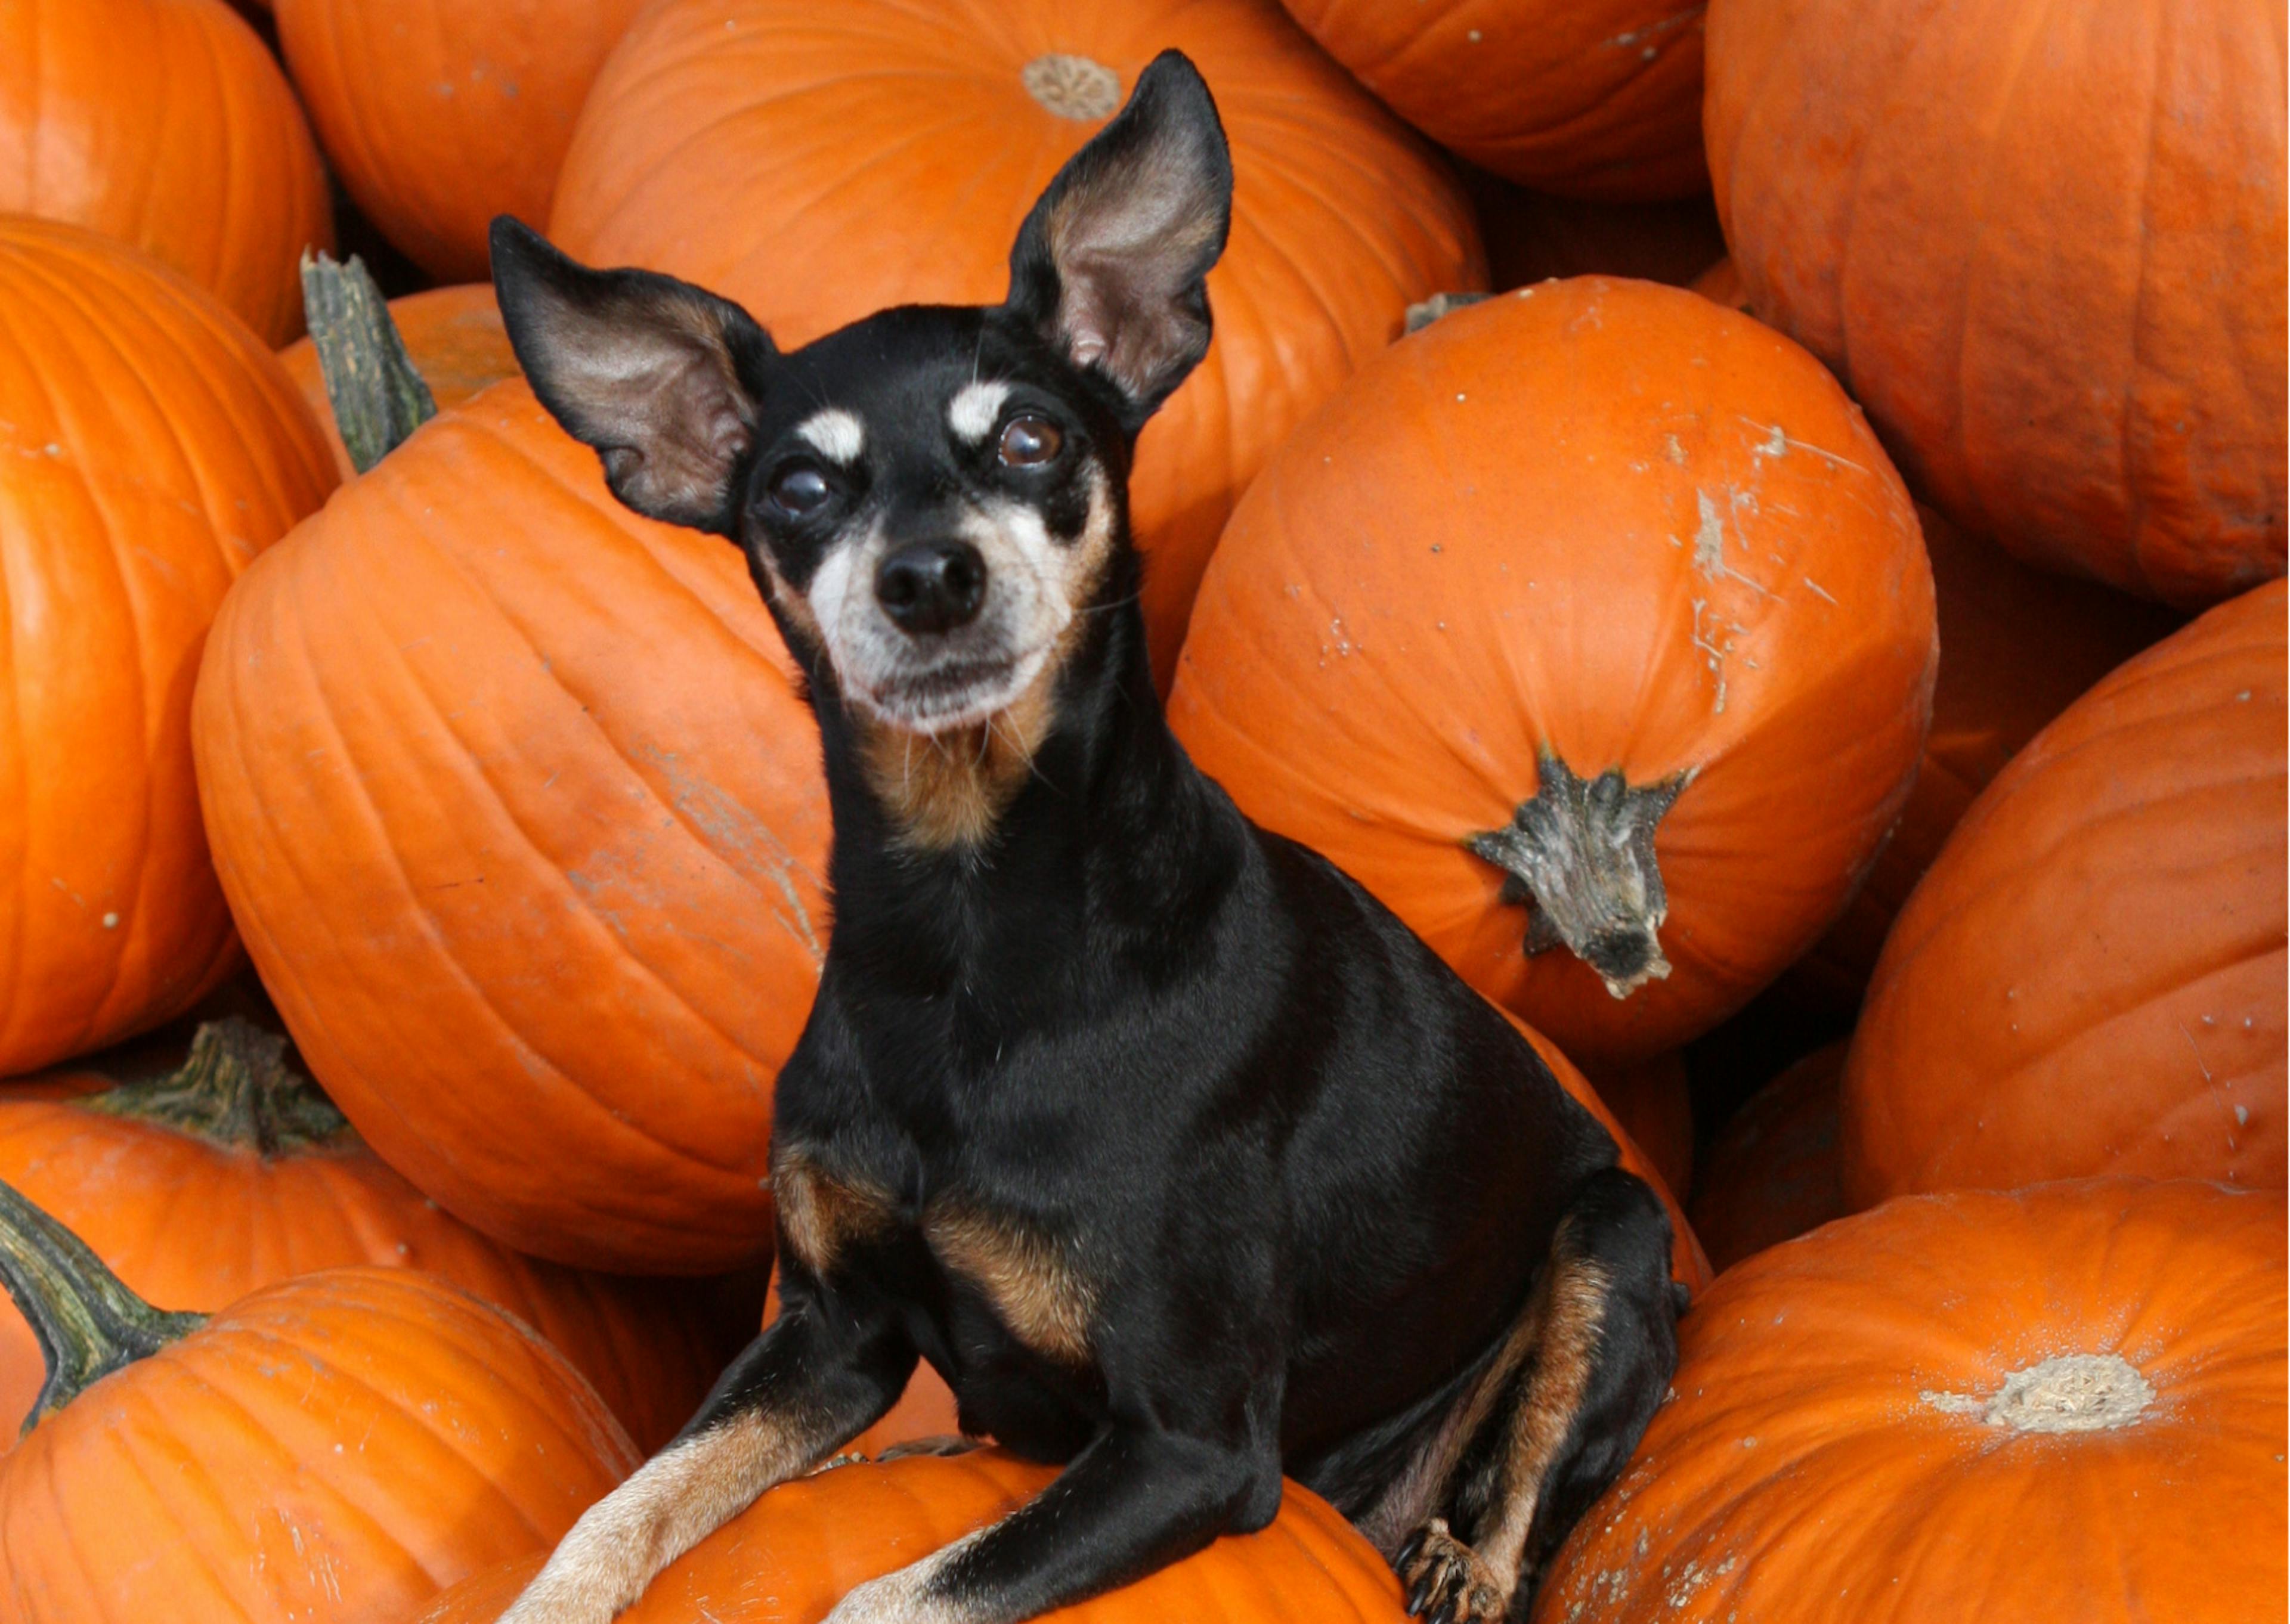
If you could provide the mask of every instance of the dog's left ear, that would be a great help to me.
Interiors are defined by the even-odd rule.
[[[666,275],[634,269],[595,270],[577,263],[520,222],[504,214],[492,222],[491,244],[494,282],[505,327],[522,367],[540,402],[569,433],[598,452],[610,488],[627,506],[647,516],[729,536],[736,535],[737,472],[754,439],[756,395],[764,369],[776,353],[768,336],[739,306]]]
[[[1133,434],[1199,362],[1210,342],[1211,323],[1205,278],[1223,251],[1229,226],[1232,181],[1229,148],[1209,89],[1189,59],[1174,50],[1165,52],[1143,70],[1122,111],[1066,164],[1029,215],[1013,246],[1008,309],[1032,323],[1080,365],[1098,369],[1118,388]]]

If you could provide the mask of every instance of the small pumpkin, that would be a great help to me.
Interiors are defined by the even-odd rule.
[[[0,561],[6,568],[4,746],[0,752],[0,1076],[31,1069],[113,1043],[178,1015],[228,972],[237,958],[230,919],[211,867],[193,780],[189,719],[193,683],[211,616],[242,568],[322,501],[335,481],[317,426],[274,356],[206,291],[129,246],[68,224],[0,217]],[[0,49],[0,79],[20,66]]]
[[[387,309],[412,365],[439,409],[459,404],[492,384],[518,375],[518,365],[504,329],[491,283],[483,282],[427,290],[388,301]],[[314,340],[306,337],[278,353],[280,358],[324,429],[339,473],[346,479],[355,469],[336,423]]]
[[[1682,1322],[1674,1396],[1656,1412],[1630,1464],[1564,1545],[1537,1599],[1534,1624],[1587,1619],[1861,1624],[1871,1619],[1979,1619],[1985,1624],[2233,1624],[2270,1615],[2285,1596],[2285,1203],[2281,1193],[2238,1193],[2204,1183],[2118,1180],[1901,1199],[1760,1253],[1728,1270]]]
[[[596,1395],[556,1351],[505,1314],[416,1270],[359,1268],[323,1271],[256,1292],[212,1316],[158,1311],[128,1291],[76,1238],[8,1186],[0,1185],[0,1280],[39,1332],[50,1373],[22,1442],[0,1464],[0,1622],[14,1624],[279,1624],[320,1617],[334,1624],[396,1624],[446,1585],[519,1555],[540,1556],[637,1464],[633,1446]]]
[[[1993,535],[2022,559],[2196,610],[2283,573],[2290,503],[2286,489],[2285,14],[2239,0],[2133,0],[2102,9],[2021,0],[1711,0],[1705,125],[1718,203],[1734,260],[1756,310],[1835,367],[1922,495],[1974,533]]]
[[[1843,1083],[1840,1139],[1844,1188],[1855,1207],[1909,1191],[2018,1185],[2105,1172],[2200,1177],[2278,1187],[2286,1179],[2286,614],[2290,588],[2277,581],[2218,607],[2111,673],[2042,731],[1980,795],[1902,910],[1876,968]]]
[[[1155,669],[1166,684],[1202,570],[1234,501],[1283,437],[1344,378],[1400,333],[1407,307],[1438,292],[1484,288],[1485,270],[1468,201],[1445,164],[1263,0],[970,0],[924,9],[901,0],[668,0],[644,12],[597,78],[559,176],[548,235],[581,260],[667,270],[741,302],[788,348],[889,305],[998,303],[1007,293],[1009,250],[1025,214],[1056,172],[1114,113],[1146,64],[1166,47],[1185,51],[1212,85],[1231,152],[1235,188],[1230,239],[1207,284],[1217,334],[1205,360],[1142,433],[1130,488],[1130,516],[1149,563],[1142,590]]]
[[[1802,1058],[1758,1091],[1730,1117],[1700,1164],[1689,1214],[1714,1268],[1722,1273],[1745,1259],[1848,1212],[1842,1191],[1838,1162],[1838,1092],[1848,1044],[1841,1039]]]
[[[1813,943],[1866,869],[1908,792],[1927,721],[1936,653],[1932,584],[1910,499],[1856,410],[1816,362],[1770,329],[1679,289],[1588,276],[1538,285],[1460,309],[1386,352],[1286,444],[1238,508],[1207,574],[1169,705],[1173,726],[1197,762],[1259,821],[1322,852],[1377,895],[1466,978],[1595,1072],[1661,1053],[1718,1023]]]
[[[236,1015],[200,1027],[179,1068],[129,1083],[86,1068],[9,1085],[0,1095],[0,1176],[73,1231],[139,1295],[194,1310],[219,1310],[258,1287],[327,1268],[361,1264],[425,1269],[507,1310],[535,1328],[582,1372],[642,1449],[657,1449],[679,1431],[753,1329],[757,1291],[750,1280],[660,1282],[594,1274],[528,1259],[477,1234],[430,1203],[366,1148],[333,1106],[290,1062],[284,1040]],[[30,1326],[0,1302],[0,1418],[22,1414],[40,1386],[43,1364]]]

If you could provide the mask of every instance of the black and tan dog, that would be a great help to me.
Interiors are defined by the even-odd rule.
[[[1066,1468],[1041,1496],[1005,1520],[846,1596],[837,1624],[976,1624],[1021,1620],[1120,1584],[1276,1514],[1285,1471],[1332,1499],[1397,1563],[1414,1609],[1439,1620],[1523,1618],[1538,1565],[1629,1452],[1672,1372],[1675,1315],[1664,1210],[1524,1041],[1384,908],[1322,859],[1249,823],[1167,732],[1149,670],[1125,493],[1135,436],[1210,343],[1205,278],[1228,234],[1230,164],[1212,99],[1189,61],[1169,52],[1143,73],[1125,109],[1062,170],[1021,228],[1001,307],[892,308],[786,355],[738,307],[663,276],[579,268],[511,220],[495,225],[494,271],[515,348],[546,407],[601,455],[612,489],[635,510],[736,540],[810,683],[834,815],[832,938],[811,1020],[778,1082],[773,1164],[785,1312],[735,1364],[682,1436],[583,1517],[507,1617],[516,1624],[607,1620],[664,1565],[771,1486],[815,1466],[885,1412],[924,1358],[953,1387],[965,1428]]]

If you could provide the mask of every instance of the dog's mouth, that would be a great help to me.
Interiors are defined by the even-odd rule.
[[[950,655],[909,668],[893,668],[869,683],[851,684],[851,692],[869,711],[890,724],[922,734],[935,734],[984,723],[1010,706],[1030,686],[1041,670],[1047,650],[997,656]]]

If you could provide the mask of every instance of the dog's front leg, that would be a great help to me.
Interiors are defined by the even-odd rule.
[[[885,1316],[855,1317],[834,1297],[808,1296],[789,1301],[780,1317],[737,1358],[679,1437],[579,1519],[538,1575],[502,1617],[500,1624],[605,1624],[637,1598],[659,1571],[745,1508],[763,1492],[818,1463],[885,1413],[897,1399],[918,1356]]]
[[[905,1568],[850,1591],[826,1624],[1010,1624],[1085,1599],[1192,1553],[1225,1532],[1250,1532],[1271,1521],[1282,1492],[1275,1446],[1214,1443],[1165,1432],[1118,1427],[1098,1436],[1039,1496],[1001,1521]]]

